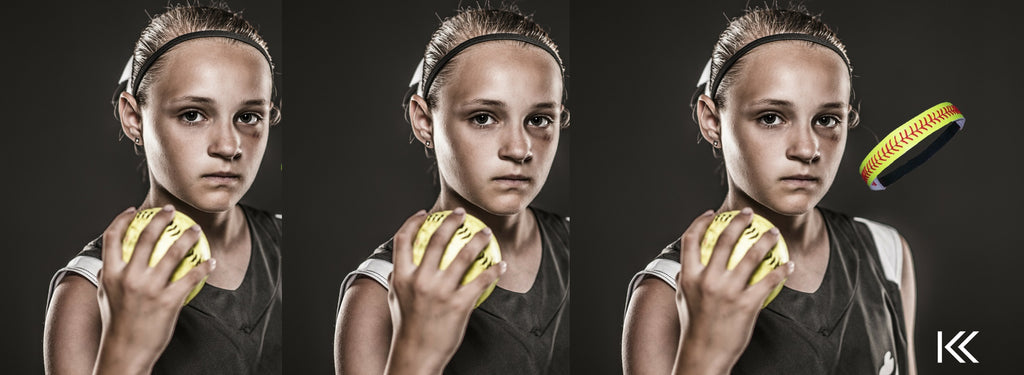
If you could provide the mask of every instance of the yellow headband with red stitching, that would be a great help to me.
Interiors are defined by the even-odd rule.
[[[964,126],[965,118],[958,108],[947,101],[930,108],[899,127],[886,136],[864,159],[860,167],[861,177],[872,190],[883,190],[904,175],[924,162],[946,143]],[[923,140],[943,127],[947,128],[925,150],[902,165],[887,173],[881,174],[886,170],[898,159]],[[952,123],[958,126],[945,127]]]

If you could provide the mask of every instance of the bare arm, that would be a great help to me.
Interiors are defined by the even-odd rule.
[[[675,290],[661,280],[653,277],[647,277],[635,290],[626,312],[622,346],[623,370],[625,375],[657,374],[662,375],[671,373],[681,332],[681,326],[685,326],[688,322],[681,321],[675,301]]]
[[[44,331],[44,365],[47,374],[92,374],[101,336],[101,324],[99,307],[97,301],[97,288],[85,278],[69,273],[56,287],[47,313]]]
[[[339,374],[383,374],[387,361],[392,335],[392,325],[387,298],[388,291],[380,284],[369,278],[360,277],[346,290],[342,301],[341,310],[337,318],[335,337],[335,368]]]
[[[916,306],[916,280],[912,258],[909,245],[901,235],[901,241],[903,245],[903,265],[901,285],[901,293],[904,312],[907,340],[908,371],[910,375],[917,375],[916,362],[916,357],[914,341]]]

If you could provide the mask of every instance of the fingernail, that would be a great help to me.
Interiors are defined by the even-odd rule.
[[[418,211],[413,215],[416,216],[421,216],[426,215],[426,211],[422,209]]]
[[[133,213],[137,211],[138,210],[134,207],[129,207],[125,212]]]
[[[745,208],[741,209],[741,214],[752,214],[752,209],[748,207],[743,207]]]
[[[792,274],[794,271],[795,267],[795,263],[794,263],[791,261],[790,261],[786,263],[787,268],[787,272],[788,274]]]
[[[202,229],[198,226],[200,225],[193,225],[187,229],[196,232],[200,232],[201,230]]]
[[[779,233],[779,229],[776,227],[772,227],[769,231],[769,233],[776,235],[780,234]]]
[[[704,216],[709,216],[713,214],[714,214],[714,210],[710,209],[706,211],[701,215]]]
[[[458,207],[453,210],[453,214],[464,214],[465,212],[465,211],[462,207]]]
[[[507,273],[506,272],[508,267],[506,262],[505,261],[501,261],[499,264],[499,270],[501,274]]]
[[[492,234],[492,230],[488,227],[485,227],[479,232],[487,236],[489,236]]]
[[[168,204],[162,207],[162,211],[173,211],[174,209],[174,207],[172,205]]]

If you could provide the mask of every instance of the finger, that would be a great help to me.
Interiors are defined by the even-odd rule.
[[[178,299],[182,305],[186,296],[202,281],[216,268],[216,260],[213,258],[210,259],[202,263],[187,272],[182,278],[170,283],[167,290],[170,295]]]
[[[427,267],[418,267],[417,272],[436,272],[439,268],[441,258],[451,238],[457,229],[464,222],[465,214],[465,210],[461,207],[453,210],[437,229],[433,234],[427,246],[420,264]]]
[[[751,223],[753,214],[751,209],[748,207],[742,209],[740,213],[732,219],[726,228],[720,234],[715,245],[708,264],[708,269],[716,271],[722,271],[724,272],[732,251],[743,232]]]
[[[158,278],[170,282],[170,278],[175,270],[192,247],[198,242],[200,235],[200,227],[196,224],[183,231],[184,232],[172,245],[165,254],[154,267],[152,271]]]
[[[115,272],[123,268],[125,265],[122,254],[122,241],[128,226],[137,211],[134,207],[130,207],[121,213],[115,218],[104,232],[102,237],[103,243],[102,253],[103,263],[103,268],[110,270],[108,272]]]
[[[507,271],[507,262],[502,261],[497,264],[493,265],[483,272],[470,282],[462,286],[457,290],[457,294],[462,298],[475,302],[486,289]]]
[[[761,237],[747,252],[736,267],[730,272],[741,278],[744,284],[751,279],[752,274],[764,259],[767,253],[775,246],[778,241],[779,235],[779,230],[773,226],[768,232],[764,233]]]
[[[484,229],[475,234],[473,238],[467,243],[464,246],[453,260],[445,271],[443,276],[442,285],[451,285],[453,289],[459,285],[463,277],[489,242],[492,237],[492,233],[490,229],[485,227]]]
[[[747,288],[747,293],[761,305],[771,292],[790,275],[792,274],[795,268],[795,264],[791,261],[769,272],[762,280]]]
[[[426,217],[426,211],[420,210],[406,220],[395,235],[393,241],[394,251],[393,259],[394,269],[392,274],[397,273],[405,274],[415,270],[415,265],[412,260],[412,252],[413,242],[419,229],[422,225]]]
[[[714,210],[708,210],[693,221],[681,237],[681,253],[680,257],[682,265],[682,270],[689,274],[695,274],[700,273],[703,267],[700,261],[700,243],[714,216]]]
[[[170,205],[166,205],[153,217],[143,230],[139,237],[127,266],[130,271],[140,272],[145,270],[147,266],[155,245],[167,225],[172,221],[174,214],[174,208]]]

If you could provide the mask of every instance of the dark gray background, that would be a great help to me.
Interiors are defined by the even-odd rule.
[[[147,185],[139,168],[142,158],[134,154],[130,140],[117,141],[121,130],[109,102],[123,68],[142,29],[149,20],[147,13],[156,15],[166,8],[167,0],[127,1],[109,2],[64,2],[58,5],[18,2],[0,12],[3,46],[3,101],[7,115],[0,151],[8,167],[3,182],[6,211],[2,217],[6,270],[1,278],[8,291],[2,316],[8,324],[0,343],[5,373],[18,374],[42,373],[42,338],[47,286],[53,272],[67,263],[87,242],[99,236],[116,215],[129,206],[138,206],[144,197]],[[283,122],[271,130],[268,147],[259,175],[243,202],[279,213],[283,208],[281,161],[282,130],[290,123],[286,109]],[[283,73],[281,1],[234,1],[229,4],[260,28],[279,71]]]
[[[415,68],[441,18],[453,15],[460,1],[324,3],[312,7],[295,2],[286,3],[286,41],[290,66],[301,68],[289,71],[286,111],[290,111],[286,165],[286,261],[285,355],[289,373],[327,373],[332,371],[333,336],[340,283],[348,272],[355,269],[377,246],[389,239],[410,214],[431,207],[438,193],[420,142],[409,143],[411,129],[403,119],[402,100]],[[567,215],[571,214],[569,202],[569,138],[576,130],[574,125],[562,132],[558,153],[546,185],[534,203],[541,208]],[[518,1],[523,12],[536,14],[535,20],[546,28],[559,46],[571,76],[573,70],[569,53],[569,24],[568,1]],[[569,105],[571,109],[575,93],[570,90]],[[476,2],[463,1],[466,6]]]
[[[854,86],[861,103],[862,125],[851,132],[838,178],[821,205],[896,226],[910,243],[916,260],[918,290],[917,355],[920,374],[992,374],[1019,367],[1016,351],[1024,323],[1021,316],[1019,218],[1022,205],[1019,143],[1024,131],[1018,123],[1021,84],[1019,11],[993,1],[894,2],[870,0],[834,2],[806,1],[811,12],[820,12],[847,45],[855,73]],[[728,18],[741,15],[747,1],[625,3],[605,1],[573,2],[575,113],[576,140],[573,169],[573,371],[577,373],[617,373],[625,292],[628,280],[703,211],[720,205],[725,193],[707,142],[697,143],[699,132],[690,118],[688,103],[699,74]],[[951,101],[967,115],[966,129],[928,162],[885,191],[872,193],[859,178],[858,165],[876,142],[872,132],[882,136],[924,110],[942,101]],[[943,364],[936,364],[936,334],[941,329],[947,340],[960,330],[981,332],[966,347],[982,363],[958,365],[947,353]]]
[[[888,2],[871,0],[852,2],[807,1],[849,46],[863,121],[850,135],[844,164],[824,206],[895,225],[913,246],[918,276],[918,364],[922,374],[1002,373],[1011,368],[1023,327],[1017,266],[1023,260],[1016,234],[1022,206],[1018,115],[1019,87],[1024,81],[1019,66],[1019,7],[1009,9],[993,1]],[[285,359],[288,373],[330,373],[335,308],[340,280],[411,213],[432,203],[436,193],[421,146],[408,143],[409,131],[398,105],[412,71],[440,17],[452,15],[459,1],[310,4],[299,2],[261,4],[238,0],[230,2],[261,28],[287,85],[283,124],[274,128],[261,175],[244,201],[286,214]],[[625,288],[629,278],[705,209],[717,207],[724,194],[708,144],[700,143],[687,105],[693,86],[727,17],[741,15],[746,1],[680,3],[595,1],[575,2],[570,18],[568,2],[520,1],[520,6],[550,30],[568,63],[571,19],[578,65],[569,64],[573,126],[564,132],[557,163],[537,205],[574,217],[572,369],[577,373],[618,374],[619,349]],[[8,200],[2,233],[7,237],[8,267],[2,279],[12,294],[1,316],[11,324],[0,342],[6,373],[40,373],[45,290],[51,274],[105,227],[117,212],[142,200],[144,188],[130,144],[117,141],[118,128],[108,101],[116,80],[147,17],[163,8],[165,1],[122,1],[112,4],[71,3],[42,8],[18,3],[0,14],[5,51],[3,99],[9,114],[0,152],[10,167],[3,190]],[[884,192],[870,192],[858,176],[857,165],[879,137],[928,107],[948,99],[968,116],[966,129],[925,165]],[[981,364],[935,363],[937,330],[949,336],[960,330],[982,332],[967,346]],[[281,172],[282,132],[288,132],[287,173]],[[570,196],[569,136],[577,138]],[[284,73],[283,46],[291,65],[301,67]]]

